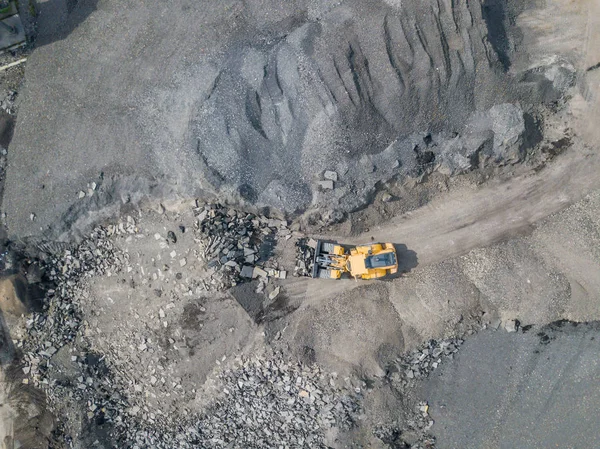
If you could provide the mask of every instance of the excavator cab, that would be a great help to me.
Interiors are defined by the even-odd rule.
[[[374,255],[369,256],[365,258],[365,264],[366,268],[371,269],[375,269],[382,268],[391,267],[397,264],[395,252],[390,252]]]

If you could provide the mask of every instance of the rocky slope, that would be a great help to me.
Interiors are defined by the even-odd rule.
[[[183,0],[167,5],[152,1],[123,3],[79,1],[59,29],[40,30],[40,45],[28,61],[26,87],[20,99],[19,122],[9,157],[11,168],[3,205],[12,237],[68,238],[63,232],[86,228],[94,221],[150,197],[216,194],[231,201],[293,213],[314,209],[328,209],[333,219],[367,204],[383,181],[417,178],[435,169],[450,176],[484,166],[510,164],[522,160],[537,139],[542,104],[557,101],[574,80],[572,65],[561,59],[511,71],[511,57],[519,55],[511,11],[502,2],[474,3],[441,1],[367,2],[352,0],[342,2],[300,1],[284,5],[274,1],[216,2],[200,10]],[[80,201],[79,191],[87,192],[91,182],[98,186],[93,196]],[[326,170],[335,172],[330,179],[322,178]]]

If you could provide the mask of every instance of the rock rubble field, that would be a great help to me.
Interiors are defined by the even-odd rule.
[[[254,282],[266,301],[270,299],[264,286],[281,279],[280,275],[241,277],[242,268],[249,266],[268,273],[273,262],[261,261],[261,239],[272,234],[286,241],[293,237],[283,222],[245,214],[213,204],[191,206],[176,213],[150,211],[147,216],[127,216],[123,221],[99,227],[77,245],[50,255],[41,250],[39,259],[23,261],[29,283],[47,286],[43,308],[22,320],[22,329],[12,342],[23,355],[21,383],[39,388],[47,397],[50,410],[62,419],[52,438],[67,444],[90,444],[97,447],[167,448],[218,447],[330,447],[340,435],[362,426],[367,413],[364,396],[374,387],[356,376],[324,371],[316,364],[299,362],[260,344],[260,329],[226,292],[234,283]],[[417,379],[424,378],[446,358],[454,355],[463,340],[430,341],[427,346],[393,362],[385,378],[400,395]],[[425,432],[431,427],[424,404],[416,404],[405,425],[428,447],[434,447]],[[397,428],[369,425],[363,430],[387,439]],[[173,232],[164,224],[181,223]],[[235,267],[229,261],[240,261]]]

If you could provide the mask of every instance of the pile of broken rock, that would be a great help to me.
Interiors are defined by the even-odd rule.
[[[296,264],[294,270],[294,276],[312,276],[315,252],[317,245],[317,241],[311,238],[310,239],[302,238],[296,242]]]
[[[346,387],[344,383],[336,384],[337,377],[332,374],[324,374],[316,365],[308,366],[286,360],[281,355],[271,354],[267,357],[237,358],[232,366],[219,373],[215,387],[222,393],[204,413],[178,423],[171,433],[151,428],[135,428],[130,431],[127,438],[133,448],[182,448],[205,447],[223,448],[244,447],[252,448],[297,447],[326,448],[326,430],[333,428],[345,429],[350,428],[361,413],[361,393]]]
[[[218,387],[207,407],[192,408],[173,419],[148,406],[144,398],[130,395],[126,378],[115,371],[114,354],[97,352],[81,305],[90,293],[88,280],[97,276],[116,275],[127,271],[129,255],[112,244],[114,234],[135,234],[139,231],[133,218],[119,224],[97,228],[77,247],[63,250],[47,258],[41,268],[46,279],[51,281],[55,288],[48,289],[44,311],[31,315],[27,322],[25,336],[15,342],[24,352],[24,383],[31,383],[44,391],[48,398],[51,410],[62,418],[56,434],[65,446],[83,443],[70,440],[73,436],[87,432],[81,426],[96,425],[109,430],[108,440],[99,442],[98,447],[164,448],[229,447],[236,441],[236,447],[273,447],[274,442],[285,447],[325,447],[327,429],[351,427],[360,412],[361,393],[332,374],[323,373],[316,365],[309,366],[286,359],[280,354],[257,355],[250,358],[239,357],[224,365],[218,365],[211,377],[211,384]],[[256,235],[252,231],[244,242],[258,254],[258,244],[251,239]],[[213,226],[215,221],[202,219],[199,226],[199,232]],[[229,240],[220,238],[224,249],[230,245]]]
[[[220,281],[222,288],[229,288],[244,280],[255,279],[259,280],[257,292],[262,292],[270,278],[285,279],[287,275],[286,271],[277,269],[276,263],[269,259],[269,252],[277,239],[288,239],[292,238],[292,232],[288,227],[287,221],[269,218],[258,215],[244,213],[220,204],[206,204],[195,209],[201,257],[215,273],[220,273]]]
[[[452,359],[460,346],[464,340],[457,338],[451,339],[443,340],[439,341],[435,340],[430,340],[425,346],[406,354],[397,360],[397,371],[392,376],[392,380],[401,381],[403,376],[406,380],[426,378],[430,372],[437,368],[441,363],[443,358]],[[400,375],[404,372],[404,376]]]
[[[23,351],[23,383],[30,383],[44,391],[53,410],[62,413],[63,419],[60,426],[70,426],[69,419],[81,419],[65,412],[69,410],[84,410],[87,420],[103,424],[108,423],[117,427],[124,425],[123,414],[127,401],[118,393],[121,389],[115,382],[105,363],[103,356],[95,353],[82,337],[85,332],[86,324],[82,317],[79,303],[87,294],[86,279],[112,271],[116,272],[125,266],[128,255],[116,250],[108,237],[115,233],[136,233],[135,223],[131,222],[120,226],[98,227],[77,248],[70,250],[66,249],[41,263],[41,272],[55,287],[47,290],[43,311],[31,314],[26,323],[26,336],[13,342]],[[69,370],[76,382],[66,381],[64,373]]]

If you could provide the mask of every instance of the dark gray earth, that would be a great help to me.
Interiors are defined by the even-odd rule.
[[[466,341],[453,362],[446,363],[430,377],[423,387],[423,394],[430,406],[430,414],[435,422],[431,432],[436,436],[438,449],[497,448],[501,449],[566,448],[587,448],[600,447],[599,415],[600,411],[600,392],[597,387],[600,377],[600,324],[596,322],[585,324],[558,322],[544,327],[533,327],[525,333],[481,332]]]
[[[213,194],[240,204],[270,207],[274,212],[294,213],[316,208],[335,210],[334,216],[362,207],[371,200],[380,183],[395,178],[418,177],[431,169],[454,175],[488,164],[508,164],[522,160],[537,136],[536,105],[556,100],[573,82],[573,68],[559,60],[518,74],[507,73],[516,39],[504,3],[483,8],[476,2],[423,1],[386,2],[381,0],[334,2],[304,0],[283,4],[277,1],[206,1],[201,9],[187,0],[122,2],[87,0],[68,2],[56,0],[44,3],[39,20],[38,47],[28,62],[26,86],[20,99],[20,114],[9,158],[10,169],[3,205],[11,237],[59,237],[74,224],[75,230],[118,210],[121,205],[149,198]],[[333,185],[318,185],[326,169],[337,172]],[[77,192],[87,192],[92,181],[99,187],[93,196],[80,199]]]

